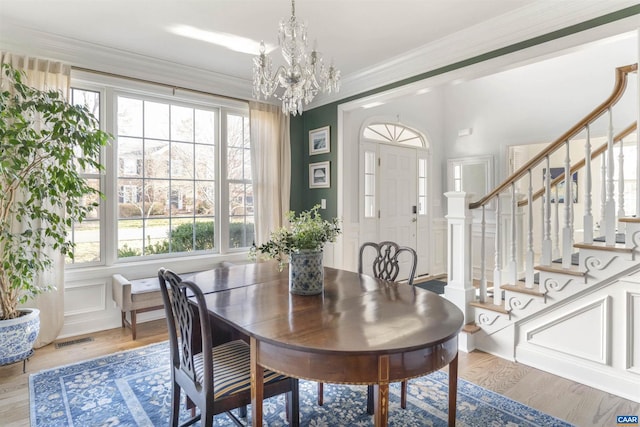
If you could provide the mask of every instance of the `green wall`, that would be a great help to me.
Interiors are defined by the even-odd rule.
[[[327,200],[327,210],[321,211],[324,218],[337,217],[337,117],[338,105],[353,100],[388,90],[495,58],[564,37],[573,34],[640,14],[640,5],[635,5],[630,7],[559,30],[502,48],[498,49],[390,84],[322,106],[306,111],[300,116],[291,118],[291,150],[292,162],[291,209],[297,211],[309,209],[320,202],[323,197]],[[331,187],[327,189],[309,189],[308,182],[309,163],[329,160],[331,164]],[[309,156],[308,141],[308,131],[325,126],[330,126],[331,142],[331,153]]]
[[[338,103],[333,103],[305,112],[300,116],[291,118],[291,154],[292,162],[291,209],[297,212],[309,209],[320,203],[322,198],[326,199],[326,210],[320,210],[323,218],[327,219],[337,216],[337,109]],[[330,188],[309,189],[309,163],[330,161]],[[330,152],[309,156],[309,131],[330,125]]]

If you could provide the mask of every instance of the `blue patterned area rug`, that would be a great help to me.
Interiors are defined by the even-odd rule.
[[[168,343],[164,342],[79,363],[43,371],[30,376],[30,407],[31,427],[54,426],[58,427],[129,426],[167,426],[170,413],[170,376],[168,368]],[[458,383],[457,426],[571,426],[562,421],[500,395],[460,379]],[[316,383],[300,380],[300,414],[302,426],[324,427],[347,426],[373,426],[372,417],[366,414],[366,387],[325,384],[325,402],[323,406],[316,405]],[[447,417],[447,374],[439,371],[409,382],[408,408],[403,411],[399,406],[399,383],[391,384],[389,424],[393,426],[445,426]],[[264,401],[265,426],[284,426],[284,395]],[[233,426],[232,422],[224,413],[215,417],[214,426]],[[189,414],[184,410],[180,418],[187,419]]]

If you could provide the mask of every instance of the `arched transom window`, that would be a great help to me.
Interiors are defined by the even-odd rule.
[[[400,124],[386,123],[375,123],[366,127],[363,133],[363,137],[374,141],[398,144],[416,147],[424,147],[425,145],[423,137],[421,135],[407,127]]]
[[[361,175],[362,185],[361,189],[363,214],[364,218],[379,218],[378,203],[380,180],[380,166],[379,157],[380,143],[384,144],[401,145],[407,148],[428,148],[428,142],[422,134],[399,123],[377,122],[365,127],[362,134],[364,144],[362,148],[362,168]],[[415,197],[417,202],[414,213],[418,215],[427,215],[427,159],[425,150],[416,150],[417,166],[416,170],[417,186]]]

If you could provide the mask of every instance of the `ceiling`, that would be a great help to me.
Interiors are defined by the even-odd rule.
[[[236,52],[218,45],[173,33],[171,29],[177,26],[188,26],[201,31],[222,33],[277,45],[278,20],[290,17],[291,5],[288,0],[0,0],[0,27],[25,28],[64,39],[70,42],[118,53],[152,59],[243,80],[245,85],[250,85],[252,58],[257,52],[257,46],[252,54]],[[342,74],[343,82],[352,79],[441,40],[446,40],[475,28],[486,32],[495,23],[533,7],[537,10],[558,9],[560,3],[581,3],[581,9],[599,2],[594,0],[477,0],[296,0],[296,16],[308,23],[308,37],[311,44],[317,39],[318,48],[327,62],[333,61]],[[608,0],[610,9],[618,2],[620,8],[626,6],[630,1]],[[277,50],[271,55],[276,66],[283,62]],[[531,27],[533,22],[522,22],[519,27]],[[463,42],[474,43],[471,37],[466,37]],[[5,33],[3,41],[12,36]]]

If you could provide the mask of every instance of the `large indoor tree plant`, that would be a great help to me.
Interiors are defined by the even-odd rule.
[[[81,174],[86,170],[102,170],[99,163],[101,147],[107,144],[110,136],[99,129],[97,121],[85,107],[69,104],[62,93],[54,90],[42,91],[24,84],[25,75],[8,64],[3,64],[0,91],[0,327],[5,320],[19,318],[25,312],[17,307],[36,295],[63,283],[37,283],[38,276],[52,266],[52,258],[47,252],[51,250],[73,257],[73,243],[68,240],[68,233],[72,224],[83,220],[97,205],[98,190],[91,187]],[[8,347],[11,343],[1,342],[2,347]]]

